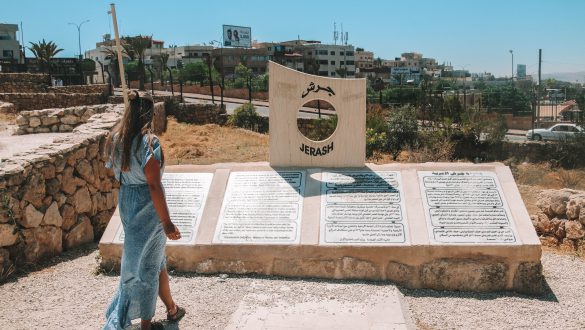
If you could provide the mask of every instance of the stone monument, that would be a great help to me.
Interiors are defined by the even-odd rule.
[[[430,288],[442,290],[485,291],[508,290],[536,294],[542,290],[541,247],[509,168],[501,164],[440,163],[365,165],[365,80],[337,79],[312,76],[292,70],[271,62],[270,67],[270,163],[233,163],[198,166],[190,165],[168,166],[163,179],[171,214],[183,233],[183,239],[167,244],[168,264],[177,270],[204,273],[251,273],[297,277],[348,279],[389,280],[411,288]],[[296,112],[306,101],[318,99],[326,101],[333,105],[338,118],[337,127],[331,136],[322,141],[313,141],[303,136],[296,127]],[[105,267],[119,264],[123,239],[119,217],[114,215],[99,245]]]

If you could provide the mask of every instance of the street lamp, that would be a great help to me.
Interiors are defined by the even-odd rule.
[[[81,26],[85,23],[89,22],[91,20],[86,20],[78,24],[73,23],[69,23],[67,24],[72,25],[76,26],[76,27],[78,31],[78,35],[79,53],[79,59],[82,59],[81,46],[80,36],[80,32]]]
[[[509,50],[510,54],[511,54],[512,66],[512,74],[511,79],[513,83],[514,73],[514,59],[513,50]]]

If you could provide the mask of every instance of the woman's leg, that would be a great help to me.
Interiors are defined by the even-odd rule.
[[[152,326],[151,320],[141,320],[141,330],[150,330],[151,328],[151,324]]]
[[[160,272],[159,279],[159,296],[165,305],[168,312],[172,314],[175,312],[175,304],[172,297],[170,289],[169,278],[166,268],[162,268],[164,269]]]

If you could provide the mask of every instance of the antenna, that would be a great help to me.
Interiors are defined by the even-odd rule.
[[[339,37],[336,25],[336,22],[334,22],[334,30],[333,35],[334,43],[336,46],[338,38]]]
[[[343,23],[341,23],[341,45],[345,44],[344,43],[344,36],[343,27]]]
[[[345,45],[347,45],[348,41],[348,32],[345,32]]]

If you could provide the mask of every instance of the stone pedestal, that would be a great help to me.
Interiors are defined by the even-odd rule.
[[[201,166],[169,166],[163,178],[172,218],[184,233],[181,241],[167,243],[168,267],[207,274],[214,273],[256,274],[342,279],[389,280],[411,288],[429,288],[443,290],[486,291],[508,290],[536,294],[542,290],[541,247],[509,168],[499,164],[444,163],[369,165],[362,168],[272,168],[266,162]],[[115,214],[99,244],[104,266],[113,267],[119,264],[123,241],[120,218]]]

